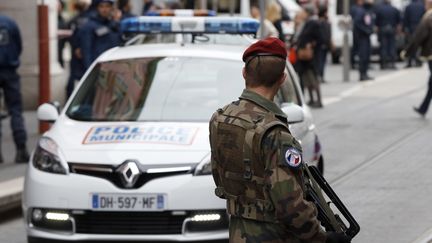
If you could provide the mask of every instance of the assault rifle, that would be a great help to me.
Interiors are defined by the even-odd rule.
[[[304,173],[306,181],[306,195],[307,199],[315,204],[318,210],[318,218],[326,231],[332,231],[345,234],[351,238],[358,234],[360,227],[359,225],[341,201],[328,183],[315,166],[310,166],[306,165],[304,168]],[[339,214],[335,213],[330,206],[332,203],[335,206],[345,219],[348,225],[343,221]],[[330,201],[327,200],[322,192],[324,192],[326,196]]]

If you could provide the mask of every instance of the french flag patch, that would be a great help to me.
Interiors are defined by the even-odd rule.
[[[298,168],[302,163],[302,157],[300,151],[292,147],[288,147],[285,153],[285,161],[288,166],[292,168]]]

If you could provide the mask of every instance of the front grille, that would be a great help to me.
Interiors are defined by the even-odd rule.
[[[76,233],[95,234],[153,234],[157,235],[162,234],[181,234],[183,222],[189,215],[174,215],[170,212],[97,212],[87,211],[83,214],[77,214],[73,216],[76,224]]]
[[[148,168],[140,168],[142,173],[137,180],[135,184],[131,187],[126,187],[123,182],[120,176],[116,171],[116,166],[110,165],[97,165],[91,164],[73,163],[69,163],[69,167],[71,172],[73,173],[101,178],[109,181],[119,188],[126,189],[135,189],[139,188],[151,180],[158,178],[170,176],[190,173],[190,169],[186,169],[178,171],[169,172],[153,173],[148,173],[146,172]],[[178,165],[174,168],[191,168],[190,166]],[[138,166],[143,167],[142,165],[138,164]],[[159,166],[155,168],[160,168]]]

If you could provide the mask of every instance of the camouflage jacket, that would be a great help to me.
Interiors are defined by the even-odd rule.
[[[230,230],[230,241],[235,243],[244,242],[275,243],[281,242],[325,242],[326,237],[316,217],[317,211],[314,205],[310,202],[306,200],[303,192],[304,184],[301,169],[290,167],[287,163],[286,155],[287,149],[295,149],[301,152],[301,147],[297,140],[292,136],[286,126],[276,126],[265,133],[260,145],[260,150],[257,155],[259,158],[258,162],[262,169],[264,198],[268,198],[272,205],[271,210],[274,220],[273,222],[264,220],[258,217],[257,220],[236,215],[231,215]],[[287,124],[287,119],[282,110],[272,102],[257,94],[248,90],[244,90],[240,100],[227,106],[238,106],[245,109],[245,113],[250,112],[259,112],[263,111],[274,114],[280,120]],[[217,147],[212,144],[212,161],[213,175],[216,185],[222,184],[225,179],[216,168],[214,158],[221,156],[225,156],[226,151],[221,147]],[[217,111],[213,116],[210,122],[210,139],[212,143],[212,137],[216,131],[214,128],[218,113]],[[239,183],[238,188],[243,186]]]

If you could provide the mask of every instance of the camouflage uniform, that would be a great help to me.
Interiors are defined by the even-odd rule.
[[[289,132],[286,115],[272,102],[251,91],[244,90],[239,100],[228,105],[214,113],[210,122],[210,138],[212,157],[212,171],[216,186],[216,195],[227,200],[227,210],[231,217],[229,230],[230,242],[236,243],[245,242],[249,243],[316,242],[325,242],[326,237],[317,218],[317,210],[311,202],[305,200],[303,190],[304,184],[301,166],[297,168],[291,168],[287,165],[285,156],[286,150],[295,149],[301,152],[301,146]]]

